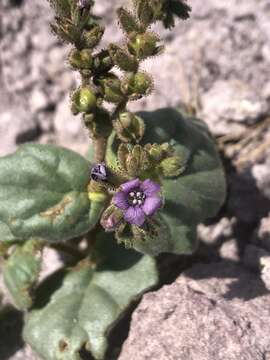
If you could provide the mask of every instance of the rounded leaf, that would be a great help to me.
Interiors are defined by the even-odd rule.
[[[96,225],[104,208],[104,202],[93,202],[89,200],[87,187],[90,179],[89,174],[90,166],[89,162],[78,154],[66,149],[48,145],[27,144],[21,147],[13,154],[0,158],[0,241],[11,241],[26,240],[32,238],[49,241],[64,241],[84,234]]]
[[[96,359],[103,360],[107,345],[107,337],[110,330],[130,303],[150,287],[157,285],[158,275],[155,260],[149,256],[145,256],[117,245],[110,234],[103,234],[102,239],[98,238],[96,251],[98,259],[100,259],[99,265],[94,269],[93,262],[83,262],[69,271],[65,270],[52,276],[40,287],[35,307],[27,314],[23,337],[44,360],[80,360],[80,349],[87,349]],[[55,289],[54,293],[50,292]]]
[[[38,279],[41,268],[41,251],[42,245],[33,240],[27,242],[22,246],[18,246],[5,263],[3,270],[3,275],[5,284],[8,289],[16,307],[21,310],[26,310],[32,305],[33,299],[33,287],[35,286]]]

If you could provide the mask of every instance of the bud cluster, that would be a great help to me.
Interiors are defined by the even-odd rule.
[[[162,205],[162,198],[160,194],[163,177],[176,177],[182,172],[184,165],[182,160],[168,144],[148,144],[143,146],[139,144],[143,138],[145,130],[144,120],[139,116],[129,111],[127,106],[129,101],[135,101],[149,95],[153,89],[153,78],[141,68],[141,63],[146,59],[160,54],[163,49],[159,36],[151,30],[151,25],[158,21],[162,21],[165,27],[173,27],[175,15],[183,19],[188,18],[190,9],[184,0],[134,0],[132,12],[122,7],[117,10],[118,22],[125,35],[125,42],[121,45],[112,43],[101,51],[99,46],[106,29],[99,23],[99,18],[93,14],[94,0],[49,0],[55,11],[55,22],[52,26],[53,31],[64,41],[72,45],[68,60],[72,69],[81,75],[81,84],[71,95],[71,110],[74,115],[81,114],[84,124],[88,130],[93,141],[96,165],[91,169],[91,180],[88,191],[90,200],[108,197],[109,206],[104,212],[101,221],[106,230],[116,230],[118,235],[130,231],[133,237],[143,237],[142,232],[150,232],[157,227],[152,216]],[[113,168],[104,162],[109,135],[114,136],[118,144],[117,160],[118,168]],[[115,67],[120,70],[120,74],[114,71]]]
[[[160,179],[163,177],[170,178],[178,176],[181,174],[185,166],[182,158],[174,153],[174,149],[168,143],[160,144],[146,144],[145,146],[137,145],[133,146],[122,143],[118,149],[118,162],[121,172],[131,178],[135,176],[139,176],[142,178]]]

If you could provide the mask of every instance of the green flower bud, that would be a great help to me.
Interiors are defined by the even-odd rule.
[[[136,8],[136,12],[139,19],[142,24],[146,27],[147,27],[152,24],[151,23],[155,22],[155,16],[154,9],[152,6],[152,1],[150,0],[136,0],[134,1]],[[157,4],[161,1],[155,1]]]
[[[161,162],[159,167],[164,177],[176,177],[180,175],[183,171],[185,167],[184,166],[182,158],[179,156],[173,156],[165,159]]]
[[[111,102],[117,104],[123,101],[124,97],[124,94],[122,93],[121,86],[121,82],[116,75],[112,74],[108,74],[108,75],[100,80],[99,81],[103,89],[104,93],[104,99],[109,102]]]
[[[152,160],[157,164],[167,157],[172,155],[174,153],[174,149],[167,143],[159,144],[154,143],[156,144],[146,144],[145,147],[151,157]]]
[[[136,72],[138,68],[138,63],[135,57],[129,54],[125,50],[114,44],[109,45],[109,52],[112,59],[115,65],[119,67],[121,70],[129,72]]]
[[[91,50],[87,49],[84,49],[80,51],[76,49],[75,49],[73,50],[72,50],[69,56],[69,62],[71,65],[72,66],[77,69],[91,69],[93,63],[93,59]]]
[[[94,28],[89,31],[84,31],[82,37],[82,41],[84,49],[85,48],[91,48],[91,49],[97,46],[100,42],[103,36],[105,29],[105,28],[98,25],[97,24]]]
[[[145,32],[147,33],[134,35],[128,44],[128,48],[131,54],[135,55],[137,58],[141,60],[159,54],[163,47],[157,45],[160,39],[159,38],[156,34],[149,32]]]
[[[175,16],[183,20],[187,19],[191,10],[190,6],[186,4],[186,0],[134,0],[137,15],[140,21],[147,27],[153,23],[157,21],[162,21],[165,28],[172,28],[175,24],[174,18]]]
[[[123,213],[120,209],[113,205],[110,205],[104,212],[102,215],[100,223],[106,231],[115,231],[116,229],[120,224],[123,218]]]
[[[82,87],[75,91],[72,96],[72,108],[76,110],[79,112],[91,113],[96,108],[96,104],[97,100],[95,95],[93,91],[90,87]]]
[[[138,72],[135,74],[129,74],[122,82],[122,91],[128,96],[130,100],[135,100],[139,99],[143,96],[145,95],[149,95],[152,91],[153,87],[153,83],[152,79],[149,75],[144,72]]]
[[[122,29],[128,34],[132,33],[136,33],[140,31],[140,27],[136,20],[136,18],[129,12],[122,7],[118,9],[117,12],[119,23]]]
[[[139,176],[144,172],[148,170],[152,165],[150,157],[147,151],[143,147],[139,145],[135,145],[133,148],[125,144],[121,144],[118,149],[118,158],[119,164],[124,172],[126,172],[131,177],[135,177]]]
[[[49,0],[50,4],[58,17],[64,17],[68,18],[70,17],[71,9],[71,5],[69,0]]]
[[[127,143],[133,142],[137,143],[141,140],[144,134],[145,130],[145,125],[143,119],[136,115],[130,112],[124,112],[119,115],[118,119],[114,122],[114,128],[120,140]]]
[[[79,44],[80,40],[80,32],[76,26],[75,26],[67,20],[65,19],[58,18],[56,24],[52,24],[51,27],[52,31],[61,39],[65,42],[67,42],[75,44]]]

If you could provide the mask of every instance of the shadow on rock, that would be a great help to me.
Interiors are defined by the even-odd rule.
[[[7,360],[13,355],[20,349],[24,346],[22,337],[23,317],[22,313],[14,309],[9,309],[1,316],[0,323],[0,360]]]

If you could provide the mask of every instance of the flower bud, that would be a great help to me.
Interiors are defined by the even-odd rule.
[[[69,61],[72,67],[79,69],[91,69],[93,62],[93,60],[91,50],[87,49],[84,49],[80,51],[76,49],[72,50],[69,56]]]
[[[50,0],[50,4],[54,10],[58,18],[59,17],[63,17],[68,18],[70,15],[71,9],[71,5],[69,0]]]
[[[151,3],[153,1],[145,0],[135,0],[136,10],[137,15],[142,24],[146,27],[148,27],[152,23],[155,21],[155,17],[154,10]],[[155,2],[158,3],[158,1]]]
[[[157,164],[167,157],[171,156],[174,152],[174,150],[168,143],[158,144],[154,143],[156,144],[146,144],[145,147],[153,161],[154,162]]]
[[[120,224],[123,218],[123,214],[122,211],[113,205],[110,205],[104,212],[102,215],[100,223],[106,231],[114,231]]]
[[[99,81],[103,88],[104,94],[104,99],[109,102],[111,102],[117,104],[121,102],[124,98],[124,96],[121,89],[121,82],[118,78],[118,77],[113,74],[108,74],[108,75],[100,80]]]
[[[135,57],[129,54],[123,49],[115,44],[111,44],[109,47],[109,51],[110,55],[113,60],[114,64],[120,68],[121,70],[129,72],[136,72],[138,68],[138,63]]]
[[[157,45],[159,41],[159,37],[155,34],[150,32],[147,32],[143,34],[138,34],[132,37],[132,38],[128,44],[128,48],[131,54],[135,55],[139,60],[145,59],[148,57],[154,56],[160,53],[161,49],[163,49],[163,47]]]
[[[128,34],[132,33],[136,33],[140,31],[140,27],[134,16],[135,15],[133,15],[122,7],[118,9],[117,12],[119,23],[122,29]]]
[[[93,91],[90,87],[82,87],[75,91],[72,96],[72,109],[77,110],[77,112],[81,112],[90,113],[95,109],[97,100],[95,95]]]
[[[91,179],[97,182],[101,182],[109,180],[108,179],[108,174],[107,169],[105,163],[99,163],[92,167],[90,173]]]
[[[143,119],[136,115],[130,112],[124,112],[119,115],[118,119],[114,122],[114,128],[120,140],[127,143],[131,142],[135,142],[135,143],[139,142],[142,138],[144,134],[145,130],[145,125]]]
[[[141,98],[142,96],[150,94],[153,88],[153,83],[152,79],[149,75],[144,72],[138,72],[135,74],[129,74],[122,82],[122,91],[128,96],[130,100],[136,100]]]
[[[103,36],[105,29],[105,28],[98,25],[97,24],[94,28],[89,31],[84,31],[82,37],[83,47],[87,48],[91,48],[91,49],[97,46],[101,40]]]
[[[172,156],[165,159],[161,162],[159,167],[161,170],[164,177],[176,177],[180,175],[183,171],[185,167],[184,166],[182,158],[179,156]]]
[[[56,24],[52,24],[51,27],[52,31],[61,39],[65,42],[74,43],[74,44],[78,44],[80,39],[80,32],[79,32],[77,27],[72,24],[65,19],[58,18]]]
[[[135,177],[139,176],[142,172],[146,171],[152,166],[151,160],[147,151],[140,145],[135,145],[132,149],[129,145],[121,144],[118,149],[118,158],[119,164],[124,172],[126,172],[131,177]]]

